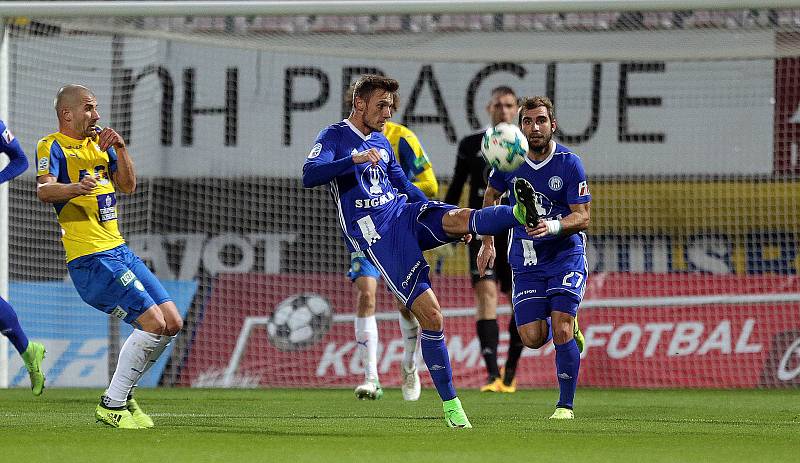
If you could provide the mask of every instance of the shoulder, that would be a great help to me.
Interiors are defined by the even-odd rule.
[[[473,133],[464,137],[459,141],[458,148],[460,152],[475,151],[479,150],[481,141],[486,130],[482,130]]]
[[[390,134],[398,137],[399,138],[417,138],[415,133],[407,127],[401,124],[391,122],[387,122],[385,127],[384,134],[389,138]]]
[[[338,123],[332,124],[327,127],[323,128],[319,133],[317,139],[319,140],[336,138],[337,139],[341,136],[342,130],[345,125],[342,121]]]
[[[579,155],[570,149],[563,145],[557,143],[555,151],[553,156],[558,156],[564,164],[573,165],[581,163],[581,159]]]
[[[60,153],[61,149],[56,136],[56,133],[52,133],[41,138],[37,143],[37,151],[40,152],[44,149],[45,150],[50,151],[55,147]]]

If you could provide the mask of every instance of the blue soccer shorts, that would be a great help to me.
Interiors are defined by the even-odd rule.
[[[75,287],[82,299],[88,304],[108,314],[124,320],[127,323],[137,327],[136,319],[151,307],[172,300],[165,289],[141,259],[137,256],[124,244],[113,249],[75,258],[67,264],[68,271]]]
[[[442,228],[442,217],[449,211],[458,207],[437,201],[406,203],[387,232],[382,234],[381,238],[364,252],[383,277],[389,289],[409,309],[416,298],[430,287],[429,266],[423,256],[423,251],[431,249],[447,243],[457,241],[462,237],[449,237]]]
[[[512,299],[515,318],[517,327],[538,320],[543,320],[550,316],[553,310],[570,314],[575,318],[580,303],[584,295],[587,273],[585,254],[576,254],[567,257],[556,266],[522,273],[515,273],[513,277],[513,295]],[[559,299],[562,306],[554,307],[552,296],[567,296]],[[565,300],[570,302],[564,304]]]
[[[379,279],[381,275],[377,268],[368,260],[363,252],[357,251],[352,253],[351,254],[351,258],[350,267],[347,275],[351,282],[360,277],[369,277]]]

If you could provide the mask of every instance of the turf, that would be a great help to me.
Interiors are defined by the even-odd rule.
[[[528,390],[506,395],[462,391],[460,396],[475,429],[457,430],[446,428],[439,399],[432,390],[425,390],[419,403],[403,403],[399,390],[388,390],[383,399],[375,402],[357,401],[350,390],[229,390],[173,389],[140,390],[137,395],[140,404],[156,421],[155,429],[123,431],[94,424],[93,410],[101,391],[82,389],[47,389],[42,397],[34,398],[27,390],[0,390],[0,462],[143,462],[163,459],[168,462],[267,461],[273,462],[402,461],[500,462],[547,461],[583,462],[602,461],[701,461],[705,462],[768,461],[798,461],[800,450],[800,397],[797,390],[667,391],[579,389],[575,421],[555,422],[547,420],[556,399],[556,390]]]

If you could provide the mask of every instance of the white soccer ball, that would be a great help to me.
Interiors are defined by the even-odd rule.
[[[493,127],[487,129],[482,139],[481,148],[482,155],[486,161],[492,168],[505,172],[511,172],[517,169],[524,161],[528,151],[528,143],[526,138],[522,133],[517,126],[509,123],[502,122]]]
[[[302,349],[310,346],[321,340],[331,327],[333,311],[329,302],[322,296],[312,293],[303,293],[293,295],[279,303],[275,308],[267,325],[268,337],[272,345],[283,351],[293,351]]]

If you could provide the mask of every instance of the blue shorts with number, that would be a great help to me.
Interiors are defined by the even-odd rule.
[[[429,267],[423,256],[423,251],[431,249],[447,243],[457,241],[462,237],[450,237],[444,231],[442,225],[442,217],[449,211],[458,207],[438,201],[405,203],[394,222],[375,244],[363,251],[369,260],[379,271],[391,292],[409,309],[417,297],[430,288]]]
[[[366,276],[367,277],[378,279],[381,275],[377,268],[368,260],[363,252],[357,251],[352,253],[351,254],[351,258],[350,267],[347,275],[351,281],[355,281],[357,278]]]
[[[539,270],[515,273],[513,277],[513,295],[512,299],[516,324],[520,326],[538,320],[543,320],[550,316],[552,310],[558,310],[576,317],[578,306],[583,298],[588,270],[586,259],[584,254],[569,255],[557,265]],[[567,296],[572,302],[566,307],[551,307],[551,297],[555,295]]]
[[[137,256],[124,244],[113,249],[75,258],[67,264],[70,276],[78,293],[87,304],[136,326],[136,319],[151,307],[172,300],[165,289],[141,259]]]

